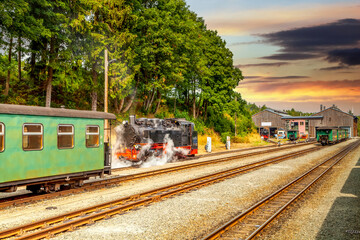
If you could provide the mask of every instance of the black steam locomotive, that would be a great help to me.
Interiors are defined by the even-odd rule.
[[[130,116],[129,122],[125,122],[117,130],[117,138],[116,155],[118,158],[135,162],[146,161],[151,156],[160,156],[168,151],[174,151],[175,155],[179,157],[193,156],[197,154],[198,144],[198,135],[194,128],[194,123],[181,119],[171,118],[167,119],[147,118],[140,118],[138,119],[134,116]]]

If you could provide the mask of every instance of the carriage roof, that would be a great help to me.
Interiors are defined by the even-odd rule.
[[[34,106],[15,105],[9,104],[0,104],[0,114],[26,115],[41,116],[63,117],[78,118],[102,119],[116,119],[116,116],[114,114],[102,112],[92,111],[81,110],[77,110],[58,108],[54,108]]]

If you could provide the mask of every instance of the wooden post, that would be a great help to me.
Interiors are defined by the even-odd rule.
[[[104,112],[108,112],[108,53],[106,48],[105,50],[105,67],[105,73],[104,96]],[[108,135],[109,128],[108,121],[109,120],[105,119],[104,132],[104,142],[109,142],[109,133]]]
[[[235,113],[235,138],[237,134],[237,128],[236,130],[237,126],[236,121],[237,119],[236,110]],[[235,95],[235,102],[237,102],[237,98]]]

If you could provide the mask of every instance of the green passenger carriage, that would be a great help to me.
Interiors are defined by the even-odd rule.
[[[54,191],[63,186],[81,185],[83,180],[93,176],[100,176],[111,171],[110,155],[107,140],[104,144],[104,119],[115,119],[114,114],[91,111],[85,111],[16,105],[0,104],[0,191],[15,191],[17,186],[26,185],[27,189],[35,192],[44,191]]]
[[[323,146],[326,145],[333,143],[339,142],[347,139],[349,136],[348,130],[344,128],[334,127],[320,127],[316,128],[316,138],[317,142],[321,143]]]

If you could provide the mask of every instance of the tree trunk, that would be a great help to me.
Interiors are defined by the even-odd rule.
[[[5,87],[4,95],[7,96],[8,96],[9,91],[10,75],[10,68],[7,73],[7,77]],[[9,49],[9,54],[8,58],[9,62],[9,65],[11,65],[11,61],[12,47],[13,39],[11,36],[10,40]]]
[[[118,100],[116,97],[114,102],[115,106],[115,113],[119,114],[120,113],[122,108],[123,108],[124,103],[124,99],[122,99],[120,100],[120,104],[119,106]]]
[[[158,89],[157,94],[158,102],[154,113],[155,115],[158,111],[160,106],[162,96],[160,91]]]
[[[176,99],[177,101],[176,92],[176,86],[175,84],[174,95],[174,115],[176,112]]]
[[[52,37],[50,43],[50,59],[48,69],[48,75],[46,89],[46,107],[50,107],[51,105],[51,101],[52,85],[53,73],[53,69],[52,64],[54,60],[54,51],[55,39],[56,38]]]
[[[21,81],[21,38],[19,35],[18,40],[18,73],[19,81]]]
[[[204,105],[205,105],[204,112],[204,118],[206,122],[207,119],[207,111],[208,105],[208,101],[206,101]]]
[[[36,53],[32,51],[30,61],[30,79],[31,79],[34,84],[35,82],[35,71],[36,57]],[[31,46],[31,50],[33,50],[34,41],[32,41]]]
[[[150,97],[145,109],[147,112],[149,110],[151,106],[154,99],[155,93],[156,93],[156,89],[154,88],[152,92],[151,97]]]
[[[196,118],[196,100],[195,95],[194,93],[193,104],[193,108],[192,106],[193,112],[193,118]]]
[[[201,104],[202,99],[200,98],[199,100],[198,107],[196,111],[196,118],[198,118],[200,114]]]
[[[194,94],[193,99],[193,118],[196,118],[196,91],[195,80],[194,78],[193,85],[193,96]]]
[[[123,108],[122,113],[124,113],[128,111],[132,105],[134,101],[136,95],[137,89],[136,87],[128,102],[124,109]]]
[[[96,64],[95,62],[92,66],[92,74],[93,86],[93,91],[91,93],[92,107],[92,111],[97,111],[97,100],[98,96],[97,91],[97,81],[98,75],[96,69]]]

